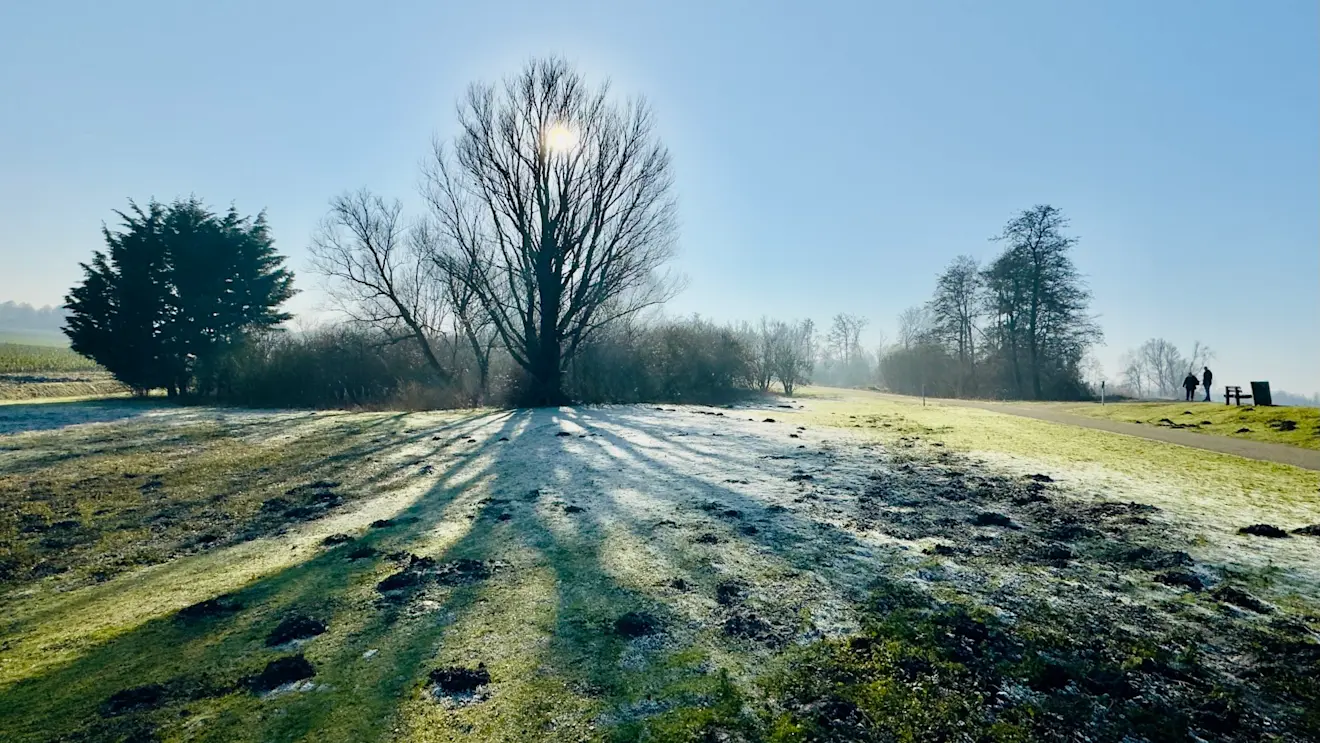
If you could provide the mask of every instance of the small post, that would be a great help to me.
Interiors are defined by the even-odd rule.
[[[1101,405],[1104,406],[1105,404],[1105,384],[1106,384],[1104,380],[1102,380],[1101,385]]]
[[[924,383],[922,385],[922,395],[923,407],[927,406],[926,405],[926,387]]]

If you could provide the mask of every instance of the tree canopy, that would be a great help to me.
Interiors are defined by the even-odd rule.
[[[284,257],[276,253],[264,212],[254,218],[242,216],[232,207],[222,215],[211,211],[197,198],[163,204],[153,200],[144,208],[131,201],[126,211],[118,211],[119,229],[102,228],[107,249],[95,252],[90,263],[81,264],[85,278],[64,298],[69,315],[64,331],[73,349],[97,361],[126,385],[138,391],[163,388],[172,396],[201,391],[214,383],[211,373],[222,357],[252,331],[274,326],[291,317],[278,308],[294,294],[292,273],[283,267]]]

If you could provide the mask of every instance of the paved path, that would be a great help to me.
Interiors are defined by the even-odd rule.
[[[1043,406],[964,400],[942,399],[937,403],[982,409],[1057,423],[1107,431],[1264,461],[1286,464],[1305,469],[1320,471],[1320,450],[1312,450],[1282,444],[1236,439],[1181,430],[1074,415]]]

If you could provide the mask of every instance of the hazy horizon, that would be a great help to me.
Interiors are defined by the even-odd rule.
[[[1290,1],[1252,8],[1230,3],[1122,4],[1088,7],[1029,3],[874,8],[869,3],[794,10],[735,3],[605,11],[575,5],[442,9],[417,2],[370,9],[344,3],[232,4],[223,9],[138,1],[111,8],[85,2],[0,9],[0,97],[12,104],[0,123],[0,215],[0,300],[57,305],[126,201],[197,195],[213,205],[268,212],[277,245],[299,277],[291,311],[310,314],[321,300],[307,263],[307,241],[333,195],[363,186],[402,200],[417,214],[417,166],[433,136],[453,133],[455,100],[472,81],[500,79],[533,55],[562,54],[594,80],[611,78],[619,96],[644,95],[656,109],[659,135],[673,152],[682,224],[679,268],[691,284],[665,311],[728,320],[809,317],[822,325],[838,311],[861,315],[893,339],[896,314],[929,298],[936,274],[959,253],[987,259],[1000,249],[989,240],[1017,210],[1048,202],[1071,216],[1078,268],[1089,278],[1107,344],[1096,351],[1110,379],[1119,378],[1121,354],[1154,336],[1185,347],[1200,339],[1219,353],[1211,365],[1223,384],[1267,378],[1280,388],[1307,395],[1320,391],[1320,237],[1317,128],[1320,106],[1316,5]]]

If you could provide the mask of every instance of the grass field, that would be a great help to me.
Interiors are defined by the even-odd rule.
[[[1104,405],[1092,404],[1059,406],[1063,411],[1090,417],[1192,430],[1201,433],[1292,445],[1312,449],[1320,449],[1320,408],[1275,406],[1269,407],[1227,406],[1221,403],[1196,402],[1127,402]]]
[[[84,397],[126,394],[128,390],[116,381],[96,363],[74,352],[66,346],[24,344],[0,342],[0,402],[6,402],[42,399]]]
[[[101,369],[95,362],[76,353],[67,347],[0,342],[0,374],[51,372],[95,371]]]
[[[914,404],[857,392],[809,390],[782,409],[616,407],[439,413],[259,413],[123,400],[0,407],[0,740],[650,741],[969,740],[1312,740],[1320,731],[1320,536],[1264,537],[1238,534],[1239,527],[1264,521],[1290,531],[1320,522],[1318,473],[973,409]]]

